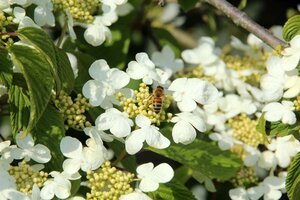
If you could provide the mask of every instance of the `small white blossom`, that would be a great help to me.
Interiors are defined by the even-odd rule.
[[[164,46],[161,52],[155,52],[153,53],[151,58],[155,64],[155,65],[159,67],[168,74],[168,78],[170,78],[173,74],[174,73],[182,69],[184,65],[182,60],[180,59],[176,59],[175,56],[174,52],[172,50],[169,46]]]
[[[192,111],[196,109],[198,103],[205,105],[206,104],[210,104],[217,100],[218,96],[218,91],[216,87],[209,83],[205,81],[201,80],[197,78],[178,78],[173,81],[169,87],[168,90],[173,91],[173,97],[174,99],[177,103],[178,108],[182,111],[188,111],[186,112]]]
[[[131,78],[136,80],[141,79],[142,79],[142,81],[148,85],[150,85],[154,82],[152,81],[156,81],[160,82],[160,79],[155,67],[154,63],[151,61],[146,53],[143,52],[141,53],[136,54],[136,61],[133,61],[129,62],[128,67],[126,71]]]
[[[218,142],[218,145],[221,150],[227,150],[231,149],[231,147],[235,144],[240,144],[242,143],[237,141],[233,138],[232,133],[232,131],[224,131],[220,133],[213,133],[209,134],[209,138],[213,140]]]
[[[284,168],[288,167],[293,157],[299,152],[300,152],[300,145],[299,141],[294,138],[293,136],[289,135],[290,136],[278,137],[276,139],[272,139],[270,144],[266,145],[269,150],[274,152],[274,157],[275,157],[277,161],[276,162],[280,167]],[[267,158],[270,159],[272,158]]]
[[[161,149],[167,148],[170,144],[170,141],[164,136],[159,132],[159,128],[153,125],[151,125],[151,121],[146,117],[143,115],[138,115],[135,120],[136,124],[136,125],[140,127],[140,129],[135,130],[126,138],[125,143],[125,147],[127,152],[132,155],[136,153],[141,150],[143,146],[143,142],[146,141],[149,146]]]
[[[100,106],[104,108],[112,107],[113,100],[114,98],[114,94],[119,90],[128,84],[130,80],[129,76],[124,72],[118,69],[114,68],[110,69],[106,61],[102,59],[101,60],[97,60],[93,63],[89,69],[89,73],[93,80],[89,80],[88,82],[84,84],[82,92],[84,96],[88,98],[91,105],[94,106]]]
[[[284,49],[282,52],[283,57],[282,58],[282,62],[284,66],[284,70],[286,71],[290,71],[294,69],[298,66],[300,58],[300,35],[296,35],[290,42],[290,46]]]
[[[41,198],[45,200],[49,200],[54,198],[54,196],[55,196],[60,199],[65,199],[70,196],[71,192],[71,183],[65,175],[64,173],[60,173],[56,171],[53,171],[49,173],[53,178],[54,179],[49,179],[45,182],[40,194]]]
[[[44,0],[34,0],[34,2],[37,6],[34,11],[34,19],[36,23],[40,26],[48,25],[50,26],[54,26],[55,24],[55,18],[53,12],[53,6],[52,1]]]
[[[260,83],[263,91],[264,99],[266,101],[276,101],[280,99],[282,97],[283,93],[283,89],[285,78],[285,73],[279,57],[271,56],[267,61],[266,65],[268,73],[262,76]]]
[[[123,195],[118,199],[121,200],[152,200],[149,196],[145,194],[138,189],[137,188],[134,192],[124,195]]]
[[[80,170],[78,169],[84,170],[82,171],[94,170],[96,169],[104,162],[105,158],[105,154],[106,150],[101,140],[97,140],[97,141],[93,138],[88,139],[86,143],[87,143],[87,147],[82,147],[82,146],[81,142],[77,139],[69,136],[63,138],[60,144],[60,149],[64,156],[68,158],[63,163],[63,169],[69,174],[74,174]],[[97,134],[95,137],[97,137],[98,138]]]
[[[95,123],[97,128],[100,130],[107,130],[109,129],[112,134],[119,138],[125,137],[129,135],[131,132],[131,126],[133,126],[133,121],[131,120],[126,112],[121,112],[118,110],[114,108],[109,108],[111,109],[108,109],[96,119]]]
[[[245,99],[235,94],[229,94],[224,97],[219,99],[218,104],[219,108],[224,112],[227,119],[231,118],[241,113],[245,113],[249,115],[250,115],[256,112],[257,109],[255,104],[254,103],[251,99]]]
[[[215,52],[214,45],[214,41],[209,37],[201,37],[198,43],[199,44],[198,47],[194,48],[195,49],[184,50],[182,53],[182,57],[184,60],[186,62],[190,64],[200,64],[204,66],[213,64],[215,62],[219,59]]]
[[[93,22],[93,23],[88,25],[87,28],[84,33],[84,37],[87,42],[93,46],[100,46],[105,40],[110,39],[111,39],[112,35],[110,30],[109,29],[105,24],[102,16],[96,16]]]
[[[264,116],[267,121],[273,122],[282,121],[283,123],[292,125],[292,124],[296,123],[296,116],[294,112],[293,113],[294,107],[294,106],[293,102],[289,101],[282,101],[281,103],[277,102],[270,103],[265,106],[262,111],[266,113],[265,114]]]
[[[32,136],[29,134],[26,135],[26,137],[22,138],[22,132],[21,132],[16,136],[16,140],[17,146],[20,148],[15,148],[11,149],[12,156],[16,159],[23,159],[23,158],[27,161],[29,161],[31,159],[37,162],[42,163],[47,163],[51,158],[50,152],[48,148],[45,146],[41,144],[39,144],[35,145]]]
[[[174,175],[174,171],[171,166],[166,163],[162,163],[155,167],[154,167],[153,163],[149,162],[150,163],[143,164],[137,167],[137,175],[140,180],[141,178],[141,181],[139,185],[139,189],[140,189],[144,192],[151,192],[157,190],[159,186],[159,183],[166,183],[170,181],[173,177]]]
[[[205,132],[206,130],[206,126],[204,121],[200,116],[187,112],[181,112],[183,113],[176,114],[176,116],[171,119],[171,122],[175,123],[175,124],[172,130],[172,136],[175,143],[177,143],[188,144],[194,141],[196,137],[196,129],[201,132]]]

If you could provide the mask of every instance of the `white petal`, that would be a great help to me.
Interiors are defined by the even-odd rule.
[[[140,189],[144,192],[151,192],[157,190],[159,186],[159,184],[151,179],[152,178],[143,178],[140,183],[139,186]]]
[[[147,131],[146,134],[146,140],[147,144],[151,146],[156,148],[161,149],[167,148],[170,144],[170,141],[164,136],[153,126],[151,126],[151,130]]]
[[[39,6],[35,8],[34,13],[34,19],[36,23],[40,26],[44,26],[45,25],[47,20],[46,17],[47,19],[47,14],[45,8],[44,8],[40,6]]]
[[[104,89],[104,85],[100,82],[92,80],[90,80],[84,84],[82,92],[83,92],[83,95],[89,99],[89,103],[93,106],[99,106],[102,102],[103,101],[106,94],[105,93]]]
[[[16,136],[16,140],[17,146],[23,149],[29,149],[34,146],[34,141],[31,135],[29,134],[27,134],[25,138],[21,138],[22,134],[22,132],[21,132]]]
[[[129,135],[131,131],[131,128],[128,122],[123,119],[120,119],[117,124],[113,124],[115,125],[110,129],[111,133],[115,135],[115,136],[120,138],[125,137]]]
[[[61,199],[65,199],[70,196],[71,185],[70,181],[69,181],[61,176],[57,176],[59,177],[55,177],[56,186],[54,192],[57,197]]]
[[[150,69],[154,69],[155,67],[154,63],[150,60],[147,54],[143,52],[136,54],[136,59],[138,63],[145,66],[146,67]]]
[[[166,183],[170,181],[173,177],[174,175],[174,171],[172,167],[166,163],[162,163],[160,164],[154,168],[151,174],[151,177],[156,181],[159,183]]]
[[[108,28],[102,25],[90,25],[86,30],[84,33],[84,37],[87,42],[93,46],[98,46],[102,44],[105,40],[107,31],[108,32],[110,32]]]
[[[191,64],[199,64],[201,63],[201,59],[196,53],[194,50],[184,50],[181,55],[184,61]]]
[[[190,97],[188,96],[183,96],[182,101],[177,102],[177,104],[178,108],[182,111],[189,112],[195,110],[197,106],[196,102]]]
[[[54,195],[54,185],[52,184],[48,184],[44,186],[41,190],[41,191],[40,195],[42,199],[48,200],[53,199]]]
[[[190,143],[194,141],[196,137],[196,132],[192,125],[191,125],[187,122],[182,120],[182,121],[177,122],[174,126],[172,130],[172,136],[175,143],[189,144]]]
[[[79,154],[80,156],[82,152],[82,146],[81,142],[77,139],[69,136],[65,136],[61,141],[60,146],[61,151],[63,154],[65,156],[69,158],[78,158]]]
[[[131,61],[130,63],[129,61],[128,67],[126,71],[131,78],[137,80],[137,79],[141,79],[146,75],[147,71],[142,65],[135,61]]]
[[[270,190],[269,192],[264,195],[264,200],[279,200],[282,195],[282,192],[277,190]]]
[[[50,150],[45,146],[41,144],[38,144],[34,146],[31,157],[32,159],[39,163],[47,163],[51,158]]]
[[[248,200],[246,190],[243,188],[235,188],[237,189],[232,189],[229,191],[229,195],[232,200]]]
[[[140,127],[149,127],[151,124],[151,122],[146,116],[139,114],[136,118],[135,120],[136,124]]]
[[[107,79],[109,70],[110,70],[109,66],[105,60],[104,59],[100,59],[93,62],[89,69],[89,73],[92,78],[99,81],[105,81]]]
[[[125,143],[125,147],[126,151],[131,155],[133,155],[135,154],[142,149],[143,145],[143,143],[145,140],[145,133],[140,129],[134,131],[126,138]]]
[[[111,83],[115,89],[120,89],[124,87],[129,83],[130,79],[128,74],[120,70],[116,69],[112,69],[112,72],[110,76]]]
[[[188,88],[186,88],[186,87],[188,79],[186,78],[177,78],[179,79],[175,79],[171,84],[168,89],[168,90],[173,91],[183,91]]]
[[[265,192],[265,188],[262,186],[255,186],[257,187],[252,187],[247,190],[247,192],[251,200],[258,200]]]
[[[153,163],[149,162],[150,163],[146,163],[138,166],[136,170],[138,174],[138,176],[139,178],[143,178],[149,176],[151,176],[151,173],[154,167]]]
[[[82,162],[78,159],[66,159],[63,163],[63,170],[67,172],[69,174],[73,174],[79,171],[81,163],[79,162]]]

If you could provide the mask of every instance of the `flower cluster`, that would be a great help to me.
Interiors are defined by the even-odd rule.
[[[176,29],[185,21],[178,3],[167,3],[165,8],[156,7],[152,12],[145,12],[154,2],[142,1],[140,9],[125,18],[131,22],[126,24],[121,20],[116,24],[120,16],[126,16],[133,8],[130,3],[136,5],[138,1],[114,0],[0,0],[0,53],[1,69],[0,84],[0,199],[45,200],[55,199],[88,200],[126,200],[179,199],[181,193],[192,199],[187,181],[203,183],[208,191],[215,191],[214,182],[230,186],[228,196],[233,200],[256,200],[260,199],[279,200],[287,192],[285,188],[288,168],[296,155],[300,152],[299,132],[300,90],[299,62],[300,58],[300,34],[290,39],[288,46],[272,50],[253,34],[248,35],[247,44],[232,36],[230,44],[220,48],[212,37],[201,37],[190,46],[188,36],[184,42],[187,50],[155,37],[162,30],[169,31],[173,37],[186,34]],[[139,30],[155,44],[142,41],[140,45],[149,47],[143,52],[133,50],[139,37]],[[48,47],[43,46],[42,34],[31,37],[30,33],[40,33],[45,29],[52,37],[47,38]],[[202,186],[193,185],[195,197],[205,196]],[[1,114],[10,115],[10,128],[3,132],[5,125]],[[153,157],[145,155],[150,152],[168,158],[164,163],[161,158],[148,161]],[[125,26],[133,35],[124,39],[122,31]],[[35,59],[31,60],[23,49],[34,52]],[[46,73],[49,80],[34,76]],[[49,96],[39,96],[38,92],[48,92]],[[60,91],[59,84],[68,92]],[[62,30],[58,38],[56,30]],[[219,172],[217,167],[224,169]],[[53,37],[56,41],[51,43]]]

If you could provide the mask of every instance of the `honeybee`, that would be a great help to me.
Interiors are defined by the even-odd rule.
[[[164,88],[160,86],[157,86],[153,91],[152,96],[151,94],[152,98],[152,102],[154,111],[156,114],[160,113],[161,110],[163,105],[164,95]]]

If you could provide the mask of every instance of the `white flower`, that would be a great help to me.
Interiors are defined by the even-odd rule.
[[[262,76],[260,83],[263,91],[264,99],[266,101],[276,101],[280,99],[282,97],[283,93],[283,89],[285,78],[285,73],[279,57],[271,56],[267,61],[266,65],[268,73]]]
[[[44,0],[35,0],[34,2],[37,6],[34,11],[34,19],[36,23],[40,26],[48,25],[51,26],[55,26],[55,18],[53,14],[53,6],[52,1]]]
[[[292,158],[300,151],[300,144],[293,136],[289,135],[290,136],[279,137],[275,139],[272,139],[270,144],[267,145],[267,147],[270,151],[274,151],[274,156],[276,157],[278,165],[283,168],[284,168],[288,167],[290,163]]]
[[[121,200],[152,200],[151,198],[139,190],[137,188],[134,192],[124,195],[123,195],[118,199]]]
[[[287,71],[289,71],[295,69],[299,63],[300,57],[300,35],[296,35],[290,42],[290,46],[286,48],[281,52],[283,56],[282,58],[282,62],[284,66],[284,70]]]
[[[143,146],[143,142],[146,141],[148,145],[149,145],[156,148],[161,149],[167,148],[170,144],[170,141],[164,136],[160,133],[158,128],[156,126],[152,125],[151,126],[151,121],[146,117],[143,115],[138,115],[135,120],[136,124],[136,125],[140,127],[140,129],[135,130],[126,138],[125,143],[125,147],[127,152],[132,155],[136,153],[141,150]]]
[[[176,114],[176,116],[171,119],[171,122],[175,123],[175,124],[172,130],[172,136],[175,143],[177,143],[188,144],[194,141],[196,137],[196,129],[201,132],[205,132],[206,130],[206,126],[204,121],[200,116],[187,112],[181,112],[183,113]]]
[[[263,182],[258,185],[259,186],[253,187],[248,189],[247,192],[250,199],[258,199],[262,196],[264,196],[264,200],[278,200],[282,196],[282,192],[280,190],[284,189],[285,187],[285,177],[281,177],[269,176],[265,178]]]
[[[258,149],[246,144],[244,144],[243,147],[245,151],[246,155],[245,159],[244,160],[244,165],[248,167],[251,166],[255,166],[255,165],[258,161],[260,157],[261,153]]]
[[[93,63],[89,69],[89,75],[95,80],[90,80],[84,84],[82,92],[84,96],[88,98],[91,105],[94,106],[100,106],[104,108],[111,107],[110,102],[113,96],[117,91],[125,86],[129,83],[130,79],[128,75],[124,72],[118,69],[114,68],[110,69],[106,61],[102,59],[101,60],[97,60]]]
[[[283,95],[284,98],[293,98],[297,96],[300,92],[300,77],[297,75],[293,75],[295,76],[289,76],[286,80],[284,84],[284,89],[286,90]],[[298,70],[296,72],[298,75]]]
[[[78,169],[82,169],[83,171],[94,170],[98,168],[104,161],[105,160],[104,155],[106,150],[101,140],[95,141],[93,137],[86,141],[87,145],[88,146],[83,148],[81,142],[77,139],[69,136],[62,138],[60,145],[61,152],[62,152],[64,156],[68,158],[63,163],[63,169],[69,174],[74,174],[80,170]]]
[[[131,126],[133,126],[133,121],[131,120],[126,112],[121,112],[118,110],[114,108],[109,108],[111,109],[108,109],[97,118],[95,122],[97,129],[102,130],[107,130],[109,129],[112,134],[119,138],[125,137],[129,135],[131,132]]]
[[[89,24],[85,32],[84,33],[84,37],[87,42],[93,46],[98,46],[102,44],[106,39],[110,39],[112,36],[111,32],[107,26],[105,24],[104,20],[102,16],[96,16],[92,24]]]
[[[40,27],[36,25],[32,19],[26,16],[25,17],[26,13],[26,12],[23,8],[19,7],[15,7],[13,10],[13,14],[15,18],[14,17],[13,22],[18,23],[19,23],[18,29],[20,29],[26,27],[31,27],[40,28]]]
[[[197,106],[197,103],[204,104],[208,104],[212,103],[217,100],[218,96],[218,90],[211,84],[205,81],[203,81],[197,78],[178,78],[173,81],[167,90],[174,91],[173,96],[174,99],[177,103],[178,108],[182,111],[187,111],[187,112],[195,110]]]
[[[168,74],[170,78],[172,74],[182,69],[183,69],[183,61],[180,59],[176,59],[173,50],[168,46],[164,46],[161,52],[155,52],[153,53],[151,58],[155,64],[155,65],[159,67],[167,73],[169,73]]]
[[[186,62],[190,64],[200,64],[204,66],[206,65],[210,65],[219,60],[218,56],[215,54],[214,49],[214,41],[209,37],[201,37],[198,43],[199,44],[198,47],[195,48],[190,50],[184,50],[182,53],[182,57],[184,60]]]
[[[207,192],[204,186],[203,186],[199,184],[194,186],[193,186],[191,190],[191,191],[196,198],[198,200],[206,200],[207,198]]]
[[[94,135],[99,135],[99,136],[101,139],[102,140],[106,142],[112,142],[114,139],[113,135],[105,133],[106,132],[97,129],[97,127],[91,126],[92,127],[87,127],[82,130],[86,133],[84,134],[89,135],[87,136],[92,137]]]
[[[48,148],[45,146],[41,144],[34,145],[34,141],[30,134],[27,134],[26,137],[22,138],[22,132],[20,132],[16,137],[16,142],[19,148],[15,148],[11,149],[12,156],[16,159],[23,159],[23,158],[27,161],[29,161],[31,159],[37,162],[42,163],[47,163],[51,158],[50,152]]]
[[[231,148],[234,144],[238,144],[238,141],[234,140],[233,136],[232,135],[232,131],[224,131],[220,133],[213,133],[209,134],[209,138],[213,140],[218,142],[218,145],[221,150],[227,150],[231,149]]]
[[[296,116],[294,112],[293,113],[294,107],[294,106],[293,102],[289,101],[282,101],[281,103],[277,102],[270,103],[266,105],[265,106],[262,111],[266,113],[265,114],[264,116],[266,120],[271,122],[282,121],[283,123],[292,125],[292,124],[296,123]]]
[[[166,183],[170,181],[173,177],[174,175],[174,171],[171,166],[166,163],[162,163],[157,166],[156,165],[155,169],[153,163],[149,162],[150,163],[143,164],[137,167],[137,175],[140,180],[141,178],[141,181],[139,185],[139,189],[140,189],[144,192],[151,192],[157,190],[159,186],[159,183]]]
[[[115,8],[117,5],[121,5],[126,3],[128,1],[126,0],[100,0],[100,2],[106,5],[107,5],[111,6]]]
[[[245,113],[249,115],[250,115],[256,112],[257,109],[253,101],[249,99],[244,99],[237,95],[233,94],[229,94],[224,97],[219,99],[218,104],[219,108],[224,112],[227,118],[228,119],[233,117],[241,113]]]
[[[15,4],[19,5],[24,6],[29,3],[28,0],[1,0],[0,3],[0,9],[6,12],[12,11],[10,9],[10,7],[11,5]]]
[[[232,189],[229,191],[229,195],[232,200],[249,200],[247,193],[247,191],[243,188],[239,187],[239,188]]]
[[[65,173],[61,173],[54,171],[53,171],[49,173],[53,178],[54,179],[49,179],[45,182],[43,187],[41,190],[40,197],[41,195],[42,199],[49,200],[54,198],[54,196],[55,196],[60,199],[65,199],[70,196],[71,192],[71,183],[68,179],[64,174]]]
[[[266,151],[262,152],[258,161],[258,166],[265,169],[269,170],[271,169],[275,169],[277,164],[277,160],[274,153],[271,151]]]
[[[246,190],[245,189],[240,187],[238,188],[232,189],[229,191],[229,195],[232,200],[257,200],[264,196],[263,200],[279,200],[282,195],[282,191],[280,190],[284,189],[285,185],[285,177],[281,177],[269,176],[265,178],[263,182],[258,185],[259,186],[252,187]]]
[[[142,79],[142,81],[148,85],[151,85],[153,82],[153,80],[156,81],[160,82],[160,80],[159,76],[156,71],[154,63],[151,61],[146,53],[143,52],[141,53],[136,54],[136,61],[133,61],[129,62],[128,67],[126,71],[131,78],[136,80],[141,79]]]

